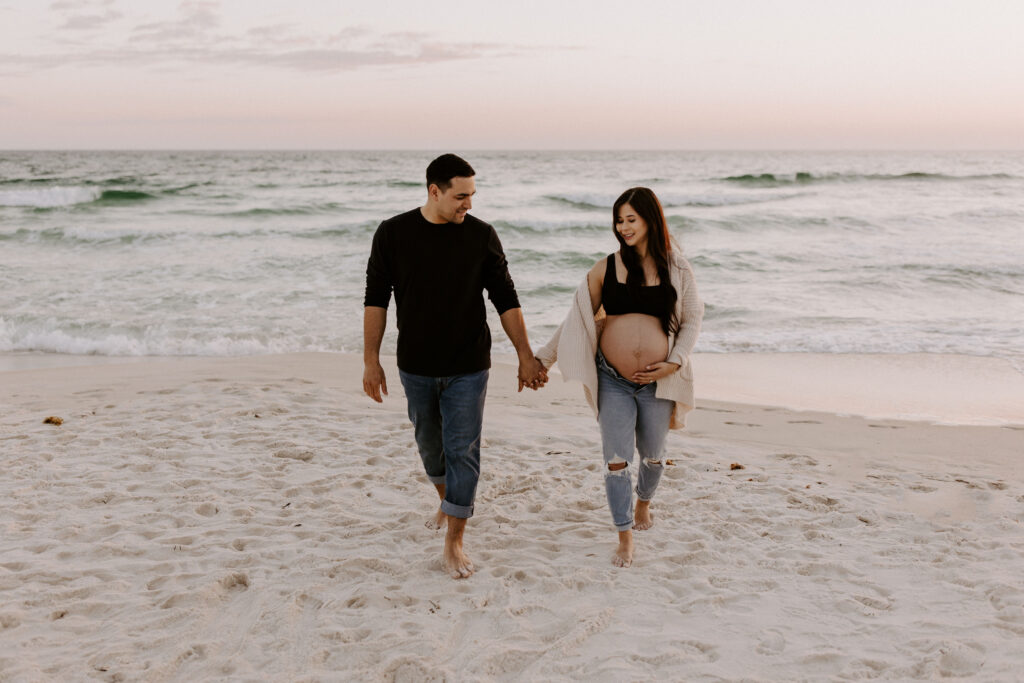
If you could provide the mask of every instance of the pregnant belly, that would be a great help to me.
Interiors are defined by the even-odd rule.
[[[660,321],[654,316],[636,313],[608,316],[600,340],[600,348],[608,362],[624,377],[629,380],[635,372],[642,370],[649,364],[665,361],[668,354],[668,339],[661,327]]]

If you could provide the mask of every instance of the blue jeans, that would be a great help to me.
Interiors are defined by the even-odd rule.
[[[605,489],[614,525],[618,531],[630,530],[633,525],[632,485],[630,472],[634,459],[634,449],[638,450],[641,457],[637,480],[636,492],[639,499],[647,501],[653,498],[664,468],[662,456],[674,406],[674,401],[655,397],[656,383],[641,385],[623,378],[607,361],[599,350],[596,359],[598,370],[598,409],[605,465],[625,462],[627,467],[613,471],[605,469]]]
[[[432,377],[411,374],[398,370],[407,398],[409,417],[414,427],[415,438],[427,477],[434,485],[445,485],[445,496],[440,509],[451,517],[466,518],[472,517],[480,467],[480,449],[484,404],[489,371],[442,377]]]

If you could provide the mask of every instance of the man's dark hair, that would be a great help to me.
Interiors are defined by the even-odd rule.
[[[443,193],[451,187],[453,177],[471,177],[475,175],[475,171],[465,160],[454,154],[444,154],[433,160],[426,169],[426,176],[427,186],[436,185]]]

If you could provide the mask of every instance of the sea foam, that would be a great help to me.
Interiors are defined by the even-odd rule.
[[[102,194],[99,188],[82,187],[50,186],[52,187],[6,190],[0,190],[0,206],[48,208],[60,207],[92,202],[100,198]]]

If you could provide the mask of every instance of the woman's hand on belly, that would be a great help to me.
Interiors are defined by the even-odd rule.
[[[643,371],[636,372],[630,377],[630,381],[639,384],[647,384],[655,382],[666,377],[679,370],[680,365],[672,362],[663,361],[646,366]]]
[[[653,316],[638,313],[608,316],[600,341],[600,347],[607,360],[623,377],[631,378],[638,373],[651,373],[654,369],[650,367],[664,362],[668,353],[668,338],[661,327],[660,321]],[[664,377],[672,370],[664,370]]]

